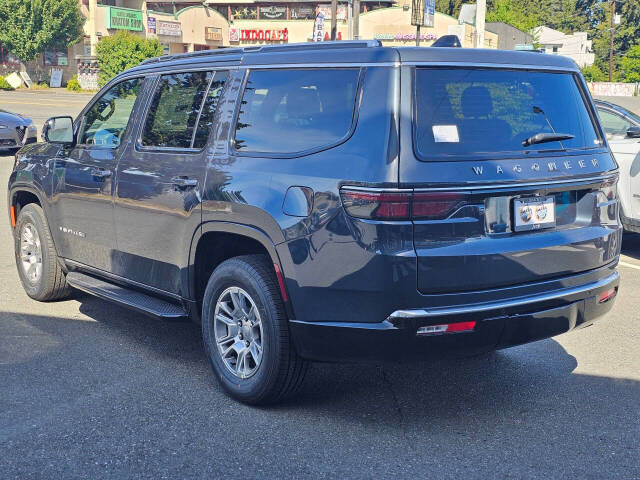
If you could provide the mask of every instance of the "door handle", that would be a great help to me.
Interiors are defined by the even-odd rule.
[[[192,188],[197,187],[198,183],[198,179],[190,179],[187,177],[176,177],[171,179],[171,181],[176,187],[181,188]]]
[[[112,174],[113,173],[109,170],[93,169],[91,171],[91,175],[94,177],[101,179],[107,178],[111,176]]]

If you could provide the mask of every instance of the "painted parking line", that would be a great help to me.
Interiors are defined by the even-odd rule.
[[[0,98],[0,104],[13,104],[26,105],[49,106],[54,106],[59,107],[60,103],[35,102],[19,101],[11,101],[5,100]],[[84,100],[65,100],[66,103],[78,103],[83,105],[88,102]]]
[[[619,261],[619,265],[635,269],[640,270],[640,265],[638,265],[622,261]]]

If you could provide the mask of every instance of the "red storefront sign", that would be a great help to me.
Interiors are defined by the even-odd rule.
[[[288,31],[286,28],[282,30],[273,30],[251,29],[240,29],[240,41],[254,41],[277,42],[288,42]]]

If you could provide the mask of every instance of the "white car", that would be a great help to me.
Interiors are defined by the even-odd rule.
[[[620,177],[618,187],[619,196],[621,204],[621,218],[625,231],[640,232],[640,116],[618,105],[596,99],[594,102],[602,125],[611,149],[620,168]]]

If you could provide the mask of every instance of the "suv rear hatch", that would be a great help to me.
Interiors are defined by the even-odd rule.
[[[418,290],[425,294],[467,292],[512,286],[570,275],[600,267],[615,260],[619,250],[620,230],[618,221],[615,164],[607,149],[582,80],[577,73],[552,70],[419,66],[403,68],[403,85],[411,87],[404,88],[403,105],[406,121],[403,146],[400,162],[400,189],[411,192],[415,248],[418,258]]]

